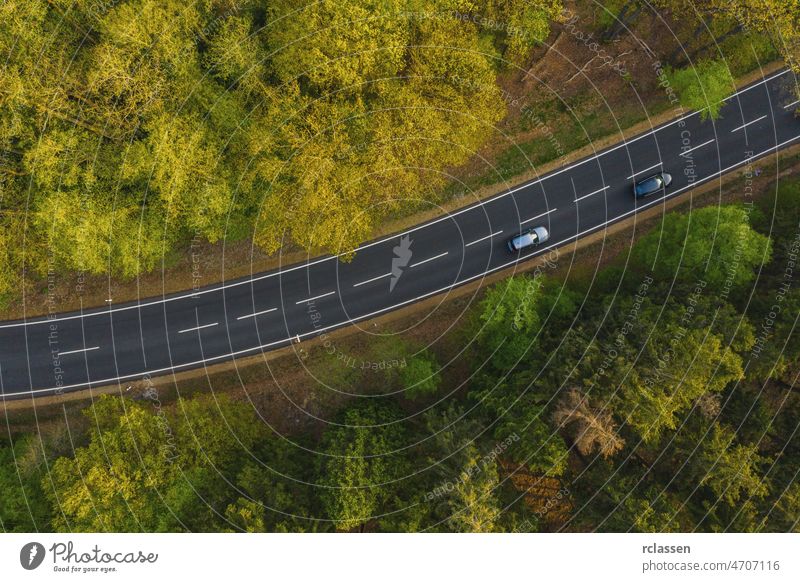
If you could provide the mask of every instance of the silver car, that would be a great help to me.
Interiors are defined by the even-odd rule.
[[[507,245],[509,251],[513,253],[518,252],[528,247],[536,246],[549,240],[550,236],[548,230],[542,226],[538,226],[522,231],[517,235],[508,240]]]

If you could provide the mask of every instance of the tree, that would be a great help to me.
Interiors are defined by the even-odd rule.
[[[502,27],[504,34],[502,38],[505,45],[504,57],[512,62],[521,64],[530,52],[531,48],[545,41],[550,33],[550,21],[558,21],[563,12],[563,5],[561,0],[537,0],[532,2],[523,0],[490,0],[485,7],[485,16],[490,22],[506,24]]]
[[[14,255],[8,240],[9,236],[8,232],[3,229],[0,232],[0,306],[4,305],[12,296],[16,283],[16,274],[13,269],[12,262],[14,259]]]
[[[0,528],[5,532],[20,532],[47,531],[50,526],[51,512],[41,486],[41,480],[45,474],[44,459],[40,446],[33,437],[26,437],[17,440],[12,446],[0,446],[0,485],[4,494],[0,497]]]
[[[487,462],[484,456],[480,454],[474,445],[469,447],[467,452],[468,460],[453,488],[453,492],[449,499],[450,518],[447,523],[454,531],[472,533],[487,533],[498,530],[501,511],[495,493],[500,484],[497,466],[494,461]]]
[[[259,3],[214,0],[186,5],[175,0],[123,0],[102,4],[80,0],[71,5],[67,14],[58,2],[10,0],[0,11],[0,50],[5,60],[0,86],[0,226],[5,232],[24,227],[26,248],[0,240],[0,295],[15,292],[23,268],[44,277],[54,264],[59,272],[80,271],[131,278],[155,268],[192,239],[235,240],[251,237],[264,252],[273,253],[290,243],[314,252],[351,253],[385,217],[416,208],[444,183],[444,169],[466,162],[506,112],[496,77],[494,38],[504,36],[500,30],[483,31],[453,11],[473,4],[443,0],[436,1],[437,18],[431,18],[412,0],[323,2],[272,2],[266,11]],[[502,8],[529,21],[534,13],[517,3]]]
[[[493,366],[499,370],[509,370],[523,360],[536,344],[540,327],[540,318],[538,302],[542,295],[543,282],[541,278],[533,278],[525,276],[516,276],[490,288],[478,307],[478,318],[476,325],[477,340],[484,358],[489,358]]]
[[[671,9],[677,14],[699,13],[701,18],[710,20],[714,19],[731,22],[755,33],[766,35],[775,41],[776,46],[790,66],[796,70],[800,61],[800,44],[798,37],[797,19],[800,14],[800,8],[797,3],[778,0],[658,0],[657,4]]]
[[[725,98],[735,90],[734,81],[726,62],[722,60],[702,60],[692,66],[684,69],[666,71],[669,81],[679,97],[681,105],[686,108],[700,111],[702,119],[717,119]]]
[[[727,294],[752,280],[755,275],[756,267],[769,261],[771,254],[771,243],[768,238],[756,232],[749,223],[748,211],[743,207],[730,206],[700,208],[687,214],[670,213],[664,217],[661,229],[648,234],[637,243],[632,252],[632,261],[643,271],[651,271],[658,277],[664,279],[675,278],[682,282],[693,284],[702,280],[719,292]]]
[[[721,337],[711,333],[706,329],[686,329],[669,320],[658,324],[658,332],[652,334],[639,355],[633,359],[619,362],[620,373],[605,385],[605,390],[613,390],[616,410],[644,441],[649,443],[656,442],[666,429],[676,429],[681,416],[698,398],[709,392],[719,392],[732,382],[744,378],[741,358],[724,345]],[[630,352],[638,351],[634,346]]]
[[[171,460],[171,452],[163,426],[157,416],[147,411],[144,406],[107,397],[101,399],[87,410],[87,415],[98,416],[100,425],[105,424],[110,428],[91,430],[89,445],[76,449],[74,458],[60,457],[52,464],[50,476],[53,484],[43,479],[43,487],[56,513],[53,522],[55,531],[157,531],[177,527],[173,517],[165,509],[161,495],[178,476],[177,466]]]
[[[271,7],[279,21],[268,29],[269,47],[275,52],[274,69],[284,82],[302,77],[315,92],[340,91],[361,93],[364,85],[378,79],[387,78],[397,75],[405,65],[406,48],[412,41],[412,28],[408,19],[403,16],[404,2],[400,0],[335,1],[327,0],[307,4],[298,11],[296,2],[280,0]]]
[[[236,501],[236,493],[225,476],[239,474],[251,461],[250,451],[264,435],[260,424],[249,406],[233,402],[223,396],[199,396],[189,400],[179,400],[175,409],[166,410],[147,402],[137,402],[117,397],[103,396],[83,413],[93,421],[88,444],[75,450],[74,458],[60,457],[53,462],[49,476],[42,479],[42,485],[54,511],[53,527],[57,531],[213,531],[225,529],[221,517],[226,507]]]
[[[596,450],[604,458],[610,457],[623,448],[624,442],[613,420],[610,410],[606,409],[599,410],[591,406],[588,399],[575,388],[567,391],[560,401],[554,413],[554,421],[561,429],[568,429],[578,451],[583,455],[591,454]]]
[[[783,491],[770,509],[768,514],[764,520],[764,525],[768,531],[781,532],[789,532],[796,533],[800,532],[800,483],[792,483]]]
[[[429,396],[435,393],[442,381],[440,369],[434,355],[427,351],[424,351],[409,358],[405,367],[400,368],[399,375],[404,391],[404,395],[411,400],[415,400],[421,397]]]
[[[325,511],[338,530],[347,531],[362,526],[372,519],[387,511],[386,502],[392,498],[398,487],[397,480],[404,476],[406,462],[400,449],[403,445],[405,431],[398,422],[399,414],[392,406],[369,399],[345,410],[340,417],[340,423],[329,428],[323,436],[324,455],[320,464],[320,485],[324,488],[320,494]]]
[[[459,406],[451,403],[442,410],[430,410],[424,414],[425,431],[429,436],[428,466],[436,478],[427,483],[427,489],[422,497],[424,505],[430,514],[431,528],[436,529],[443,525],[451,531],[466,532],[484,532],[499,531],[503,530],[501,506],[498,495],[500,486],[497,446],[486,440],[487,432],[483,424]]]
[[[764,497],[769,491],[768,483],[760,473],[760,467],[769,461],[759,455],[755,444],[735,444],[735,434],[727,427],[716,424],[710,434],[700,444],[700,451],[692,467],[692,472],[699,484],[709,487],[715,498],[730,506],[734,506],[744,500]]]

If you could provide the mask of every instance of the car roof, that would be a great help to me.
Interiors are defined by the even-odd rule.
[[[663,176],[660,174],[656,174],[637,182],[636,187],[637,192],[646,192],[651,190],[660,188],[662,183],[664,182]]]

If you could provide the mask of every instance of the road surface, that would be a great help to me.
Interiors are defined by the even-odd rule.
[[[199,290],[88,311],[0,324],[0,390],[6,398],[51,394],[88,387],[136,381],[144,377],[195,368],[286,346],[439,294],[601,230],[612,223],[686,193],[690,189],[800,140],[800,120],[794,119],[796,81],[790,72],[782,71],[737,92],[725,102],[720,120],[702,122],[699,113],[691,113],[514,189],[392,236],[360,246],[353,262],[344,263],[331,256]],[[545,246],[515,255],[509,254],[505,241],[524,227],[546,225],[552,236]],[[675,177],[667,192],[637,202],[631,193],[633,181],[662,169]]]

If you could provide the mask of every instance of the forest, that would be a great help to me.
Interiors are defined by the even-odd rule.
[[[309,2],[304,6],[293,1],[209,0],[187,3],[176,0],[10,0],[0,7],[0,54],[4,55],[0,83],[0,219],[0,293],[13,293],[22,273],[81,272],[127,278],[158,268],[195,236],[211,242],[249,237],[262,249],[273,253],[290,244],[312,251],[348,251],[368,238],[376,224],[403,205],[413,205],[443,183],[443,169],[464,162],[505,112],[495,73],[549,33],[549,21],[559,15],[560,1],[549,0],[529,9],[523,1],[491,0],[485,7],[485,16],[527,31],[523,36],[483,30],[459,13],[475,10],[472,1],[360,0]]]
[[[466,162],[487,140],[503,140],[493,128],[509,111],[497,75],[526,72],[532,51],[546,43],[552,28],[568,14],[561,0],[352,0],[308,2],[273,0],[6,0],[0,8],[0,293],[3,302],[19,297],[23,283],[74,272],[126,280],[165,267],[195,239],[210,242],[248,240],[268,254],[296,247],[314,253],[351,251],[387,219],[440,199],[450,169]],[[678,15],[691,10],[701,24],[722,38],[743,32],[770,39],[789,64],[794,64],[798,45],[797,6],[773,0],[657,0],[658,7]],[[633,1],[608,3],[597,18],[611,20],[601,38],[614,39],[643,9]],[[700,84],[710,97],[730,89],[719,70],[698,68]],[[696,82],[684,92],[689,105],[697,91]],[[689,55],[671,55],[679,67]]]
[[[656,227],[590,280],[519,274],[491,285],[452,331],[465,347],[468,381],[452,385],[437,354],[413,345],[374,345],[370,358],[403,360],[375,374],[343,373],[330,380],[354,394],[318,432],[288,434],[264,421],[249,402],[215,390],[161,403],[155,391],[138,398],[105,395],[92,400],[73,429],[20,431],[9,424],[0,446],[0,531],[112,532],[239,531],[317,532],[800,531],[800,402],[795,382],[800,369],[800,290],[794,280],[800,248],[800,179],[783,177],[772,192],[757,199],[665,214]],[[411,213],[447,193],[449,171],[464,164],[493,138],[509,107],[497,78],[526,71],[573,3],[559,0],[322,0],[314,3],[277,0],[5,0],[0,15],[0,299],[17,299],[25,279],[41,285],[51,274],[84,273],[128,281],[165,267],[197,237],[210,243],[244,240],[273,255],[289,248],[347,254],[391,217]],[[654,4],[673,14],[690,13],[720,35],[762,34],[793,68],[800,45],[798,4],[774,0],[657,0]],[[732,73],[705,52],[695,68],[676,52],[669,73],[687,109],[732,91]],[[605,43],[611,43],[644,8],[636,0],[608,3]]]
[[[799,531],[800,499],[798,476],[800,397],[795,387],[800,367],[800,336],[795,329],[800,308],[800,290],[793,281],[800,254],[800,179],[784,182],[773,198],[665,215],[661,229],[644,236],[624,259],[600,271],[591,283],[566,283],[546,274],[518,275],[491,286],[458,329],[473,364],[465,390],[442,381],[439,362],[429,350],[389,351],[407,364],[368,375],[359,370],[338,379],[340,389],[361,389],[318,434],[284,435],[258,417],[251,404],[220,393],[199,394],[164,407],[155,396],[135,399],[104,395],[83,411],[85,432],[19,435],[0,449],[0,526],[9,531],[508,531]]]

